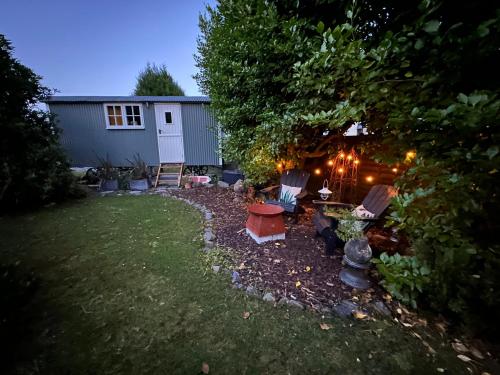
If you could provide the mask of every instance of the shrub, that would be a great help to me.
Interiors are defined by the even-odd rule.
[[[70,196],[82,194],[71,172],[65,155],[58,142],[59,130],[56,125],[53,116],[35,108],[35,104],[44,99],[50,94],[50,90],[40,85],[40,78],[35,73],[12,57],[12,47],[2,34],[0,36],[0,104],[0,125],[2,132],[0,139],[0,210],[4,211],[24,207],[30,207],[53,201],[61,200]]]
[[[372,262],[376,264],[378,272],[383,278],[381,283],[394,297],[407,304],[411,304],[415,309],[417,306],[417,301],[424,288],[429,282],[430,269],[425,264],[421,264],[415,256],[402,256],[397,253],[391,257],[386,253],[382,253],[379,259],[373,259]]]

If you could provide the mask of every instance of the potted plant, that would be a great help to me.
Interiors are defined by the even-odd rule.
[[[129,186],[131,190],[147,190],[149,187],[148,172],[148,168],[146,164],[142,159],[138,152],[134,157],[133,161],[127,159],[132,166],[132,170],[130,172],[130,177]]]
[[[113,167],[108,154],[105,159],[98,157],[99,162],[100,166],[98,173],[100,180],[100,190],[107,191],[111,191],[118,190],[118,174],[117,170]]]

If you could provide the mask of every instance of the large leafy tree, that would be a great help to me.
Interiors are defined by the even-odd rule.
[[[387,1],[354,2],[340,1],[290,2],[221,0],[215,9],[209,7],[200,20],[201,32],[197,60],[200,71],[197,78],[202,89],[211,96],[213,108],[227,135],[225,150],[227,156],[240,162],[248,175],[255,180],[263,180],[273,172],[276,161],[285,159],[301,163],[305,158],[322,156],[346,128],[357,120],[366,123],[374,141],[368,144],[383,162],[402,162],[407,151],[416,151],[416,157],[398,183],[402,193],[395,202],[392,220],[408,233],[417,256],[432,267],[433,273],[425,291],[431,304],[468,316],[494,317],[489,313],[499,307],[500,295],[494,285],[499,283],[500,248],[494,239],[500,228],[496,216],[500,209],[498,181],[500,166],[498,113],[500,106],[498,94],[498,45],[499,11],[494,3],[485,1],[470,2],[460,7],[450,1],[428,0],[407,2]]]
[[[134,95],[143,96],[183,96],[184,92],[177,82],[172,78],[165,65],[157,65],[148,63],[143,71],[142,69],[137,78],[136,86],[134,90]]]
[[[35,206],[49,201],[60,200],[75,192],[74,183],[65,154],[60,147],[58,142],[59,130],[55,123],[54,118],[46,112],[37,109],[35,105],[51,94],[50,90],[40,84],[40,77],[31,70],[12,57],[12,48],[10,43],[4,36],[0,34],[0,126],[2,133],[0,140],[0,210]]]

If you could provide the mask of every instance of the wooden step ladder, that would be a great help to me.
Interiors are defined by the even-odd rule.
[[[156,179],[154,186],[155,188],[159,185],[163,184],[164,185],[175,185],[180,186],[183,169],[183,163],[159,163]]]

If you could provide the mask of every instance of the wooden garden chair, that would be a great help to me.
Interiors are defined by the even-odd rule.
[[[309,194],[306,189],[305,189],[310,176],[308,172],[298,169],[291,169],[282,173],[280,180],[280,185],[270,186],[259,191],[265,194],[267,198],[271,192],[277,191],[277,199],[266,199],[265,204],[272,204],[281,206],[287,213],[294,215],[296,223],[298,220],[298,216],[300,208],[300,200]],[[282,194],[284,185],[301,190],[296,194]],[[291,195],[295,195],[293,200]]]
[[[342,218],[342,214],[333,212],[325,213],[324,208],[328,206],[343,209],[352,209],[354,214],[357,218],[352,225],[357,225],[359,230],[365,232],[378,220],[389,206],[392,198],[397,195],[397,188],[387,185],[375,185],[370,190],[362,202],[362,206],[338,202],[320,201],[314,200],[313,203],[322,205],[322,209],[315,213],[313,217],[313,223],[318,234],[325,240],[326,252],[327,255],[332,255],[336,247],[343,247],[344,243],[335,232],[339,222]],[[369,214],[365,214],[367,210]]]

